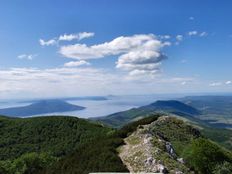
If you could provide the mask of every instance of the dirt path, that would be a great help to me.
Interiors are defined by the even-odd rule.
[[[171,118],[166,116],[165,117],[161,117],[156,121],[150,124],[141,126],[134,132],[131,135],[124,139],[125,145],[119,147],[118,152],[119,150],[119,155],[121,159],[131,173],[147,173],[151,172],[158,173],[163,173],[180,174],[184,174],[180,171],[187,171],[188,169],[175,158],[173,157],[174,151],[171,143],[163,139],[160,135],[160,131],[154,131],[154,127],[159,124],[165,122],[170,123]],[[187,173],[189,172],[184,172]]]
[[[146,131],[148,131],[148,125],[146,125],[141,129],[139,129],[132,134],[128,137],[124,139],[125,143],[125,145],[121,146],[119,150],[120,151],[119,155],[123,162],[127,167],[130,172],[158,172],[162,171],[165,167],[158,161],[153,158],[154,154],[158,152],[160,150],[153,146],[152,141],[152,136],[153,135]]]

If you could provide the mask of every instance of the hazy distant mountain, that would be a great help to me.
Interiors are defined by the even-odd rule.
[[[232,96],[189,96],[187,97],[181,98],[180,101],[185,103],[195,108],[196,108],[206,114],[210,113],[211,114],[216,114],[231,115],[232,111]]]
[[[232,96],[189,96],[187,97],[181,98],[177,100],[159,101],[153,103],[148,105],[120,112],[103,117],[93,118],[94,119],[115,127],[120,127],[127,123],[148,115],[153,113],[162,112],[166,112],[175,114],[189,119],[195,122],[200,122],[200,124],[204,124],[212,126],[218,128],[232,128]]]
[[[120,112],[103,117],[93,118],[92,119],[100,121],[107,124],[115,127],[119,127],[125,125],[125,124],[144,116],[157,112],[166,112],[178,114],[188,117],[200,115],[200,111],[194,108],[193,107],[179,101],[173,100],[169,100],[167,101],[157,101],[151,104],[137,108],[134,108],[126,111]]]
[[[174,112],[178,112],[185,113],[189,115],[199,115],[200,113],[200,111],[191,106],[186,104],[179,101],[174,100],[171,100],[167,101],[158,101],[151,104],[147,106],[142,107],[145,108],[151,108],[156,110],[160,110]]]
[[[202,113],[198,118],[207,122],[215,127],[226,128],[232,128],[232,96],[190,96],[179,99],[180,101],[197,109]]]
[[[28,116],[42,114],[58,112],[63,112],[80,110],[85,109],[85,107],[74,105],[66,102],[62,100],[42,100],[31,104],[31,105],[20,107],[14,107],[10,108],[0,109],[0,113],[1,115],[16,116]]]

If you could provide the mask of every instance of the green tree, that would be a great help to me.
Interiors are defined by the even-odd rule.
[[[232,172],[232,164],[228,162],[224,162],[223,164],[218,164],[215,168],[213,172],[213,174],[231,174]]]
[[[194,169],[200,173],[204,174],[208,173],[212,173],[216,165],[221,164],[225,161],[228,161],[231,165],[231,160],[228,154],[224,150],[214,143],[206,139],[202,138],[199,138],[194,140],[191,146],[191,149],[186,158],[188,162]]]
[[[44,168],[51,166],[53,163],[57,161],[57,158],[56,158],[45,153],[37,154],[39,153],[27,153],[16,159],[12,161],[9,160],[3,161],[0,162],[0,174],[33,174],[43,169]]]

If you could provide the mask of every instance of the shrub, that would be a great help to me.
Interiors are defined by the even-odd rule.
[[[216,166],[226,161],[231,164],[231,157],[229,153],[214,143],[206,139],[202,138],[194,139],[192,143],[187,150],[189,150],[188,153],[185,153],[185,159],[187,159],[188,164],[192,167],[198,172],[203,174],[208,173],[212,173],[215,167]]]

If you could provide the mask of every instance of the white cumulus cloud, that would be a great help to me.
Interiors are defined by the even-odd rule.
[[[189,37],[190,36],[193,36],[198,34],[198,31],[192,31],[188,32]]]
[[[0,98],[30,98],[39,97],[37,98],[46,97],[57,97],[70,96],[97,95],[118,94],[116,95],[135,94],[144,94],[145,91],[148,94],[160,92],[162,93],[171,91],[174,89],[179,90],[183,90],[183,88],[178,88],[181,82],[185,81],[188,82],[192,82],[192,79],[187,77],[163,77],[151,79],[146,76],[146,78],[138,79],[134,79],[133,80],[134,76],[125,76],[121,74],[113,73],[104,69],[98,69],[91,67],[62,67],[58,68],[49,68],[45,69],[35,68],[14,68],[0,69],[0,79],[1,83],[0,88]],[[194,86],[192,86],[194,92],[195,90]],[[127,78],[131,77],[131,79]]]
[[[154,74],[158,72],[162,60],[163,60],[167,57],[160,51],[164,47],[171,44],[168,42],[163,42],[158,39],[155,35],[151,34],[139,34],[141,35],[125,36],[117,37],[111,41],[100,44],[89,46],[85,44],[78,44],[63,46],[60,49],[60,53],[64,56],[68,58],[76,59],[80,60],[95,59],[103,58],[109,56],[118,56],[118,60],[116,63],[116,67],[124,70],[129,71],[129,75],[146,74]]]
[[[204,37],[208,36],[208,33],[204,31],[203,32],[193,31],[189,31],[187,34],[187,35],[192,36]]]
[[[68,34],[70,35],[65,34],[64,35],[60,35],[59,38],[60,41],[70,41],[75,39],[79,39],[79,38],[78,34]]]
[[[58,40],[61,41],[68,41],[77,40],[81,40],[86,38],[93,37],[94,35],[94,33],[92,32],[80,32],[82,33],[72,34],[68,34],[60,35]]]
[[[212,82],[214,83],[210,83],[209,86],[216,87],[217,86],[221,86],[223,84],[220,82]]]
[[[41,46],[51,46],[55,45],[59,43],[59,41],[68,41],[77,40],[79,41],[86,38],[93,37],[94,35],[94,33],[92,32],[79,32],[81,33],[71,34],[64,34],[54,38],[46,41],[42,39],[39,39],[39,42]]]
[[[204,37],[208,35],[208,33],[206,32],[202,32],[198,35],[201,37]]]
[[[79,40],[81,40],[85,38],[87,38],[92,37],[96,34],[92,32],[82,32],[78,34],[79,36]]]
[[[159,35],[160,39],[170,39],[172,37],[169,35],[160,35],[160,37]]]
[[[46,41],[42,39],[39,39],[39,42],[41,46],[49,46],[54,45],[58,42],[54,39],[51,39]]]
[[[177,35],[176,38],[177,41],[182,41],[183,39],[183,35]]]
[[[182,40],[183,42],[184,36],[182,35],[178,35],[176,36],[176,40],[175,44],[178,45],[179,45]]]
[[[16,57],[19,59],[23,59],[32,60],[38,55],[36,54],[22,54]]]
[[[79,60],[81,61],[72,61],[64,64],[65,67],[76,67],[84,65],[90,65],[90,63],[84,60]]]

